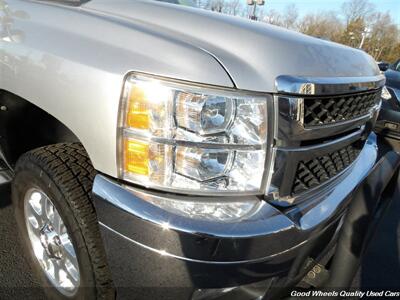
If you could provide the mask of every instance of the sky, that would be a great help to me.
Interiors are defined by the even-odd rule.
[[[265,10],[273,9],[279,12],[284,12],[287,5],[292,3],[296,4],[300,14],[303,15],[309,13],[314,13],[320,11],[324,11],[333,10],[340,11],[342,4],[347,0],[265,0]],[[383,12],[389,11],[395,23],[397,23],[400,27],[400,0],[368,0],[374,4],[377,10]]]

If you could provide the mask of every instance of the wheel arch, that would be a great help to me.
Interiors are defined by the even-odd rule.
[[[78,137],[64,123],[26,99],[5,90],[0,90],[0,148],[5,160],[10,167],[14,168],[16,162],[21,155],[26,152],[39,147],[64,142],[78,142],[82,144]]]

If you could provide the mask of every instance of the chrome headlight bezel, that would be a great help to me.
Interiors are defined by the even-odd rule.
[[[117,161],[119,173],[119,179],[148,188],[181,194],[226,196],[233,195],[263,195],[268,187],[269,169],[272,147],[274,124],[274,108],[272,95],[266,93],[242,91],[230,88],[200,84],[156,76],[135,72],[126,75],[120,104],[118,126]],[[202,132],[202,138],[207,138],[206,142],[199,140],[193,139],[193,135],[199,138],[200,134],[178,128],[173,134],[169,132],[153,135],[146,131],[134,130],[127,128],[127,111],[129,104],[130,91],[128,86],[131,84],[131,80],[146,80],[153,81],[169,88],[178,89],[184,92],[197,92],[201,94],[242,100],[245,99],[257,99],[258,103],[265,103],[266,113],[265,111],[266,130],[264,139],[261,144],[256,144],[251,142],[245,143],[237,138],[235,144],[230,141],[226,141],[222,142],[218,139],[213,140],[213,135],[218,134],[220,129],[215,132]],[[124,143],[127,137],[143,139],[147,142],[152,143],[160,143],[164,145],[169,145],[169,151],[181,146],[190,147],[197,147],[193,149],[219,149],[245,153],[249,151],[259,151],[264,156],[261,167],[262,173],[258,190],[231,190],[197,189],[181,188],[157,184],[147,181],[143,181],[127,176],[124,166]],[[174,120],[176,123],[176,105],[171,111],[174,115]],[[232,125],[232,119],[224,123]],[[175,139],[178,135],[179,139]]]

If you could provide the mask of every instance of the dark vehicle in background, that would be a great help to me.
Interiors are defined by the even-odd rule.
[[[383,72],[387,70],[388,70],[389,66],[390,68],[390,63],[384,61],[381,61],[377,62],[379,69]]]
[[[389,65],[386,63],[378,63],[380,70],[385,73],[386,79],[386,91],[383,92],[382,97],[382,106],[375,129],[376,132],[384,136],[392,138],[400,139],[400,59],[395,64]]]

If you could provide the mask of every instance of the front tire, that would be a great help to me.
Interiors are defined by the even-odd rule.
[[[33,150],[21,156],[16,165],[14,179],[12,185],[12,199],[18,226],[22,237],[22,241],[34,270],[36,270],[45,287],[45,291],[50,299],[113,299],[114,295],[94,208],[91,199],[91,193],[95,172],[82,145],[69,143],[52,145]]]

